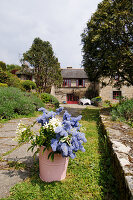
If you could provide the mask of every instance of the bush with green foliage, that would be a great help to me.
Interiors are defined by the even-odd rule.
[[[59,107],[59,102],[56,97],[52,96],[51,94],[45,93],[41,93],[41,95],[40,96],[42,101],[47,104],[48,103],[54,104],[55,108]]]
[[[3,71],[2,68],[0,68],[0,83],[4,83],[8,85],[9,86],[16,87],[22,89],[23,89],[22,84],[21,86],[21,81],[16,75],[9,73],[11,72]]]
[[[36,83],[30,80],[25,80],[21,82],[22,86],[25,90],[29,91],[36,88]]]
[[[8,85],[4,83],[0,83],[0,87],[8,87]]]
[[[7,81],[8,86],[15,87],[23,90],[22,83],[21,85],[21,81],[16,75],[9,73],[11,72],[7,72],[8,78],[8,83]]]
[[[8,75],[5,71],[4,72],[0,66],[0,81],[1,83],[5,83],[8,84],[9,79]]]
[[[112,110],[111,112],[112,118],[113,121],[118,120],[126,122],[132,126],[133,126],[133,99],[126,99],[124,100],[120,103],[115,105]]]
[[[91,99],[92,104],[96,106],[100,105],[99,104],[102,100],[100,96],[98,96],[96,97]]]
[[[26,92],[22,92],[20,89],[12,87],[0,87],[0,118],[3,119],[9,119],[13,118],[17,115],[26,115],[34,113],[34,111],[39,110],[37,109],[43,106],[45,106],[44,105],[40,99],[33,95],[27,94]]]
[[[105,100],[103,103],[103,107],[112,107],[112,105],[110,101],[109,100]]]
[[[33,93],[28,93],[30,92],[26,93],[28,92],[24,92],[24,96],[29,98],[34,106],[35,106],[36,112],[39,108],[44,107],[44,104],[42,100]]]

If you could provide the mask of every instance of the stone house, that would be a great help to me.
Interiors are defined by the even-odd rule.
[[[114,79],[113,84],[111,83],[104,87],[102,87],[102,83],[100,81],[99,86],[99,96],[101,96],[103,102],[104,101],[108,100],[112,103],[114,103],[118,102],[118,99],[116,99],[120,96],[126,97],[130,99],[131,98],[133,98],[133,86],[129,86],[129,87],[125,85],[124,85],[120,88],[119,89],[116,87],[111,86],[116,82],[117,82],[119,77],[117,75],[113,77],[115,78]],[[109,81],[109,78],[105,78],[104,81],[106,83],[110,82]]]
[[[61,87],[59,88],[55,88],[53,85],[50,93],[58,99],[60,103],[64,103],[73,104],[78,104],[80,98],[84,97],[85,96],[88,89],[88,88],[92,86],[92,85],[88,80],[88,79],[87,75],[83,69],[75,69],[71,67],[67,67],[66,69],[62,69],[61,72],[63,79],[63,83]]]
[[[71,67],[67,67],[66,69],[62,69],[61,73],[63,78],[63,83],[61,87],[59,88],[52,86],[51,93],[54,96],[58,99],[60,103],[77,104],[78,104],[80,98],[85,97],[88,92],[93,88],[93,84],[92,83],[88,81],[88,78],[86,72],[85,73],[84,69],[75,69]],[[114,103],[118,102],[118,101],[117,97],[120,96],[128,97],[129,98],[133,98],[133,86],[127,87],[128,86],[123,86],[119,89],[112,86],[112,84],[102,87],[102,82],[98,83],[100,84],[96,84],[96,89],[101,97],[102,99],[102,101],[108,100],[112,103]],[[118,76],[115,76],[113,81],[117,81]],[[103,82],[107,82],[110,80],[107,78],[103,80],[105,81]]]
[[[88,96],[92,96],[88,94],[91,90],[93,90],[94,85],[90,82],[89,83],[88,78],[86,72],[82,69],[76,69],[71,67],[67,67],[67,68],[61,70],[61,72],[63,79],[63,83],[61,87],[59,88],[52,86],[51,90],[51,94],[56,97],[59,101],[60,103],[77,104],[78,104],[80,98]],[[118,102],[117,98],[118,96],[122,96],[130,98],[133,98],[133,86],[127,87],[128,86],[123,86],[119,89],[112,86],[113,84],[111,83],[106,86],[102,87],[102,81],[106,82],[107,83],[109,82],[109,78],[104,78],[98,85],[97,83],[95,87],[102,99],[102,101],[104,101],[108,100],[112,103],[114,103]],[[29,80],[36,81],[34,80],[33,71],[29,68],[24,68],[24,70],[16,72],[16,75],[22,80]],[[114,76],[114,82],[116,82],[117,81],[119,77],[118,76]]]

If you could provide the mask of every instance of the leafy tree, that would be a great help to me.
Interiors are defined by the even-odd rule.
[[[39,92],[42,92],[47,90],[47,88],[51,87],[52,83],[53,84],[57,86],[61,84],[62,82],[61,72],[60,65],[57,58],[55,57],[51,44],[47,41],[43,41],[39,38],[35,38],[31,47],[27,52],[23,54],[23,57],[21,61],[25,61],[29,63],[31,67],[33,67],[34,72],[34,76],[36,83],[37,87],[39,90]]]
[[[6,64],[2,61],[0,61],[0,66],[3,71],[6,71]]]
[[[116,74],[120,77],[117,82],[117,86],[121,86],[123,84],[129,85],[133,85],[133,25],[132,18],[133,20],[132,0],[103,0],[98,6],[97,11],[92,15],[91,19],[87,22],[87,26],[81,36],[82,40],[83,48],[82,47],[83,55],[83,64],[84,68],[88,75],[90,81],[98,81],[102,77],[110,77],[110,80],[112,80]]]

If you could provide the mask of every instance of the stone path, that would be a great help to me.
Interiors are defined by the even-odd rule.
[[[16,136],[16,130],[17,126],[20,121],[20,119],[13,119],[15,120],[11,120],[7,123],[1,125],[0,130],[0,158],[1,156],[0,165],[0,198],[6,197],[9,193],[10,188],[15,185],[15,184],[24,180],[29,174],[29,172],[24,170],[16,170],[12,168],[9,168],[8,162],[11,161],[15,161],[23,163],[27,165],[32,165],[33,161],[33,153],[30,151],[27,152],[28,147],[29,149],[29,144],[25,144],[19,147],[17,142],[13,140]],[[36,120],[36,118],[25,118],[21,119],[22,122],[29,125],[33,123],[32,122]],[[36,124],[34,128],[34,130],[36,130],[40,128],[39,124]]]
[[[0,158],[1,156],[0,163],[0,199],[9,195],[10,188],[16,184],[17,183],[22,181],[29,176],[29,172],[25,170],[16,170],[12,168],[9,168],[8,162],[11,161],[15,161],[21,163],[26,164],[26,166],[32,166],[34,160],[33,157],[33,153],[30,151],[27,152],[27,148],[28,149],[30,145],[29,144],[25,144],[19,147],[18,146],[17,142],[13,140],[16,136],[16,129],[19,122],[20,122],[20,119],[13,119],[15,120],[11,120],[7,123],[0,125]],[[75,116],[79,115],[86,106],[74,105],[59,105],[64,107],[64,110],[69,110],[67,111],[73,115],[71,116]],[[37,118],[24,118],[22,119],[21,120],[22,122],[29,125],[33,123],[36,119]],[[40,124],[35,124],[34,129],[32,130],[36,131],[40,128]]]

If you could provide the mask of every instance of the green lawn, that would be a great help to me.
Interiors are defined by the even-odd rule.
[[[81,123],[85,130],[87,141],[84,146],[87,152],[78,152],[77,156],[74,160],[70,159],[69,162],[66,179],[60,182],[46,183],[41,181],[39,177],[38,164],[39,163],[35,163],[35,167],[31,169],[31,176],[24,182],[17,185],[11,189],[11,195],[4,199],[13,200],[24,200],[22,199],[31,200],[43,200],[41,199],[48,200],[50,199],[63,200],[117,200],[119,195],[116,186],[115,180],[112,174],[113,174],[111,166],[111,162],[104,139],[101,134],[101,130],[98,124],[99,114],[99,110],[91,109],[85,109],[82,114],[83,115]]]

